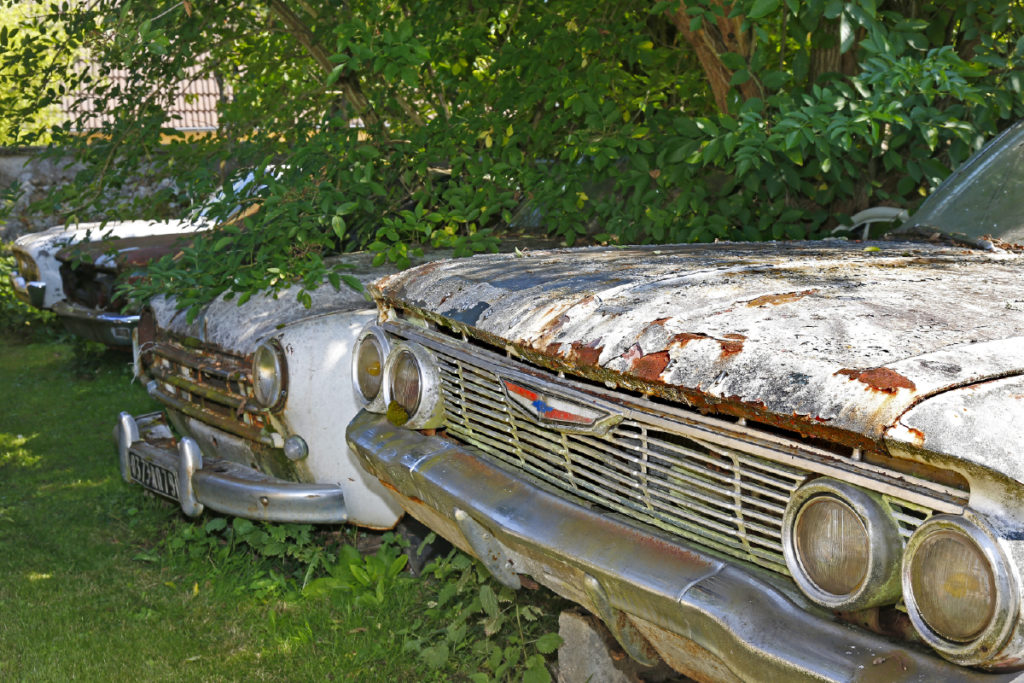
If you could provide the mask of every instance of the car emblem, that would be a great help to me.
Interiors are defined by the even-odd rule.
[[[603,435],[612,426],[621,422],[623,416],[602,410],[558,396],[541,392],[504,379],[503,384],[507,396],[513,406],[541,423],[546,423],[562,431]]]

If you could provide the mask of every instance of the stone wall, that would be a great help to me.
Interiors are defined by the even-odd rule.
[[[70,163],[70,159],[41,159],[43,148],[0,148],[0,241],[9,242],[24,234],[41,230],[64,222],[63,218],[47,213],[41,213],[30,210],[31,204],[46,197],[48,193],[70,181],[81,167]],[[162,189],[175,186],[170,179],[151,176],[127,184],[118,191],[118,200],[135,200],[147,197]],[[81,221],[102,220],[109,217],[97,212],[92,214],[76,216]]]

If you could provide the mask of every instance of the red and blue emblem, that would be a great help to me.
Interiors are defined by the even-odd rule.
[[[556,423],[560,425],[579,428],[593,428],[610,416],[606,413],[559,397],[547,395],[504,379],[503,383],[509,399],[528,414],[544,422]]]

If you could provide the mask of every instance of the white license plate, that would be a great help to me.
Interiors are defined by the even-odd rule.
[[[135,453],[129,452],[129,467],[130,475],[133,480],[149,490],[175,500],[179,500],[178,487],[178,476],[177,472],[145,460],[140,457]]]

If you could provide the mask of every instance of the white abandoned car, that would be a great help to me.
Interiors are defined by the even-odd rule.
[[[700,680],[1010,681],[1024,665],[1024,269],[1024,215],[1017,190],[1024,182],[1024,125],[1015,126],[961,167],[890,240],[573,249],[435,262],[388,277],[371,286],[380,314],[356,344],[355,387],[365,406],[348,429],[349,445],[410,513],[482,561],[501,582],[518,588],[526,575],[599,615],[629,654],[644,663],[659,659]]]
[[[69,296],[65,289],[65,280],[76,275],[73,267],[78,255],[68,250],[71,246],[102,240],[105,249],[114,249],[118,239],[156,238],[152,244],[162,246],[165,252],[173,248],[168,238],[212,229],[218,222],[212,218],[212,207],[225,201],[225,194],[220,191],[212,195],[181,219],[161,220],[141,220],[82,223],[55,226],[39,232],[22,235],[11,245],[17,266],[9,275],[14,294],[22,301],[37,308],[53,310],[70,332],[113,346],[131,346],[131,332],[138,320],[137,312],[122,313],[118,310],[107,310],[109,306],[91,304]],[[94,248],[89,251],[89,267],[79,275],[80,279],[95,279],[98,273],[106,277],[106,271],[116,271],[116,260],[105,256],[101,250]],[[253,172],[248,172],[232,182],[232,196],[249,197],[258,189]],[[90,284],[91,289],[111,288],[106,284]],[[245,207],[240,204],[232,213],[236,214]]]
[[[123,478],[179,502],[184,512],[192,517],[206,509],[268,522],[351,523],[375,529],[392,529],[403,512],[383,486],[360,468],[345,446],[345,427],[358,408],[350,387],[351,350],[362,327],[376,315],[365,295],[343,285],[339,290],[324,285],[310,293],[312,304],[308,309],[297,303],[294,292],[254,296],[240,306],[235,300],[219,299],[203,307],[191,324],[172,298],[156,297],[142,313],[135,346],[136,374],[146,382],[148,393],[165,406],[165,411],[135,417],[122,412],[115,430]],[[362,265],[347,272],[364,282],[389,271],[370,267],[367,254],[344,257],[344,261]]]

